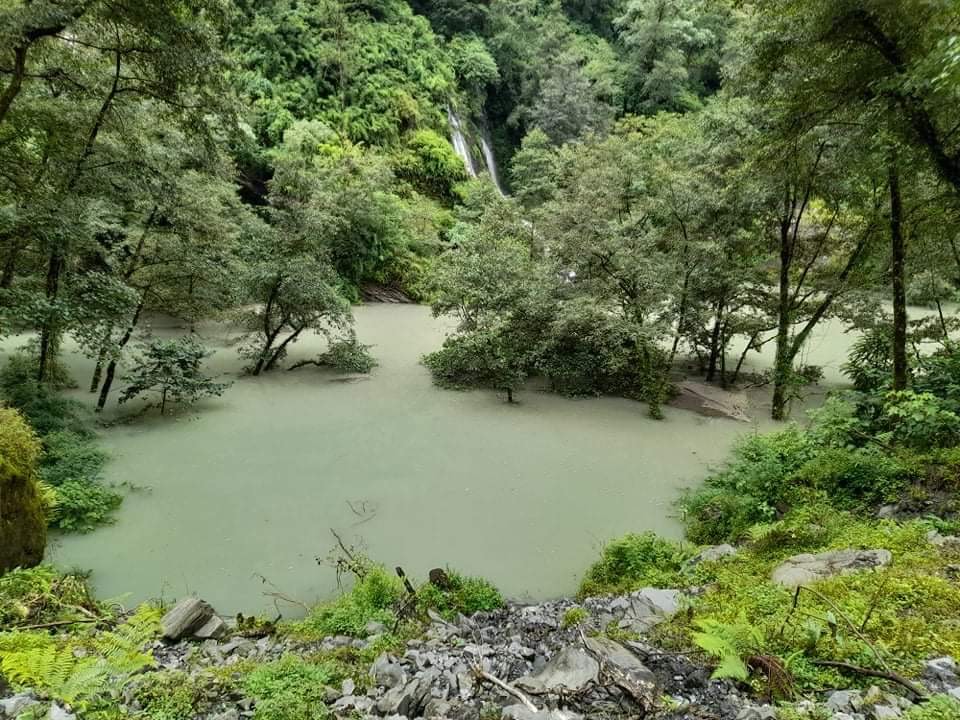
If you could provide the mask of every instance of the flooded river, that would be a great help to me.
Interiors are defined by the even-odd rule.
[[[644,405],[614,398],[573,400],[535,391],[522,392],[513,407],[493,392],[455,392],[436,389],[418,359],[441,344],[445,328],[422,307],[374,305],[356,309],[358,335],[373,347],[381,366],[368,379],[348,383],[332,372],[311,367],[254,378],[244,377],[227,329],[215,325],[199,329],[204,340],[217,350],[211,366],[236,381],[224,396],[171,418],[148,417],[101,432],[111,456],[106,481],[128,486],[115,524],[88,535],[57,537],[51,555],[60,566],[93,569],[93,585],[102,596],[126,596],[128,602],[197,593],[224,613],[273,610],[269,592],[278,591],[308,603],[329,596],[336,588],[334,571],[317,563],[333,548],[332,528],[348,543],[363,545],[373,558],[421,577],[432,567],[447,565],[490,578],[511,598],[544,598],[574,591],[579,577],[604,541],[626,532],[648,530],[679,538],[681,529],[672,504],[683,488],[699,482],[708,467],[721,461],[738,435],[752,430],[750,425],[667,408],[664,422],[649,420]],[[324,348],[322,339],[308,338],[294,347],[289,360],[312,357]],[[69,359],[80,386],[88,384],[91,363],[73,355]],[[814,354],[842,358],[843,349],[826,350],[815,340]]]

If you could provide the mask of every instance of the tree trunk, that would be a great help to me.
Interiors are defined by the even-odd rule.
[[[908,387],[907,332],[908,320],[905,287],[905,245],[902,226],[903,218],[902,198],[898,172],[895,161],[891,161],[889,168],[890,210],[890,223],[892,246],[893,333],[893,390],[904,390]]]
[[[513,392],[512,388],[508,387],[506,389],[507,397],[507,401],[510,405],[514,403]]]
[[[60,332],[53,317],[47,317],[42,326],[40,335],[39,364],[37,378],[38,382],[43,383],[47,378],[49,367],[54,355],[53,350],[56,343],[56,336]],[[46,284],[46,299],[52,303],[56,301],[59,292],[63,258],[59,250],[55,250],[51,253],[49,261]]]
[[[715,381],[721,350],[721,331],[724,319],[724,314],[725,304],[722,299],[717,302],[714,326],[711,335],[711,341],[710,354],[706,378],[707,383]]]
[[[104,408],[108,398],[115,376],[117,367],[117,363],[116,359],[112,359],[107,366],[104,380],[98,400],[96,412],[101,412]],[[145,290],[143,294],[129,326],[117,346],[121,351],[128,343],[132,337],[134,331],[145,305],[147,291]]]
[[[781,222],[778,318],[776,348],[774,368],[774,389],[772,401],[772,417],[776,420],[785,420],[788,400],[787,389],[792,372],[793,356],[791,349],[790,335],[791,321],[790,271],[792,262],[792,247],[790,239],[790,227],[788,222]]]
[[[162,391],[161,401],[161,405],[160,409],[161,411],[161,415],[164,415],[167,401],[167,388],[165,387]]]

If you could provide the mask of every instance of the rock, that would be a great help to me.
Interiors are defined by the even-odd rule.
[[[860,692],[855,690],[838,690],[830,693],[826,698],[825,703],[828,709],[835,713],[840,712],[854,712],[858,711],[862,708],[864,703]]]
[[[223,712],[213,716],[209,716],[208,720],[240,720],[240,716],[239,712],[235,709],[230,709]]]
[[[218,616],[214,615],[205,623],[193,632],[193,636],[199,639],[222,639],[229,633],[230,629],[226,622]]]
[[[956,548],[960,547],[960,537],[949,535],[945,536],[940,534],[937,530],[930,530],[927,534],[927,540],[933,545],[942,548]]]
[[[401,666],[394,657],[384,653],[376,659],[371,667],[370,674],[377,685],[387,688],[393,688],[406,682],[406,675]]]
[[[585,649],[570,646],[565,648],[551,659],[543,669],[534,675],[523,676],[514,683],[519,687],[535,694],[560,691],[576,693],[585,689],[590,685],[597,682],[600,668],[599,664]]]
[[[706,562],[715,562],[724,558],[736,555],[738,551],[735,547],[729,544],[722,544],[705,548],[687,562],[691,566]]]
[[[894,720],[900,717],[903,712],[898,708],[887,705],[877,705],[870,708],[869,716],[875,720]]]
[[[948,695],[959,701],[960,701],[960,687],[954,687],[947,691],[947,695]]]
[[[373,699],[367,697],[357,696],[345,696],[336,701],[332,707],[335,711],[343,712],[355,710],[357,714],[363,714],[373,710],[375,703]]]
[[[736,720],[775,720],[777,716],[777,710],[767,704],[762,706],[749,706],[742,708],[736,716]]]
[[[599,661],[602,674],[609,677],[619,687],[628,693],[646,711],[654,706],[659,695],[655,676],[634,654],[615,641],[601,637],[584,639],[587,650]]]
[[[692,411],[708,417],[721,417],[746,422],[751,421],[748,413],[749,401],[745,393],[728,391],[697,381],[687,380],[678,385],[678,393],[671,402],[671,406]]]
[[[381,714],[388,715],[394,714],[409,715],[411,710],[415,708],[420,687],[420,679],[415,679],[405,684],[398,685],[390,689],[376,704],[377,711]]]
[[[851,549],[834,551],[817,554],[802,554],[791,557],[774,569],[771,577],[774,582],[787,587],[794,587],[837,575],[843,575],[887,565],[891,562],[892,558],[890,551],[884,549],[866,550],[855,550]]]
[[[956,661],[952,657],[946,656],[933,659],[926,662],[924,668],[924,677],[949,683],[955,683],[958,681]]]
[[[0,700],[0,716],[11,718],[15,718],[28,709],[38,704],[38,700],[30,693],[22,693],[9,698]]]
[[[353,695],[356,689],[356,684],[353,680],[348,678],[343,681],[341,685],[341,695],[346,696]]]
[[[198,598],[190,597],[181,600],[161,618],[161,634],[167,641],[177,641],[205,625],[214,615],[213,609],[206,603]]]
[[[365,627],[365,633],[368,637],[375,635],[383,635],[386,631],[386,626],[382,622],[374,621],[369,621]]]
[[[531,710],[523,704],[517,704],[508,706],[503,708],[501,716],[503,720],[582,720],[582,716],[574,713],[558,710],[542,710],[535,712]]]
[[[76,720],[76,716],[64,708],[56,702],[53,702],[50,707],[47,714],[47,720]]]
[[[891,519],[895,518],[898,510],[898,505],[888,504],[880,507],[876,514],[877,519]]]
[[[620,628],[641,634],[645,633],[658,624],[672,617],[677,611],[679,607],[680,591],[669,589],[645,588],[631,594],[625,598],[626,605],[619,623]]]

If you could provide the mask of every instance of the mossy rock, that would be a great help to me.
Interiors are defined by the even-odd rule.
[[[0,573],[19,567],[32,567],[42,562],[46,541],[47,523],[44,504],[38,482],[38,464],[41,451],[40,442],[33,431],[17,411],[9,408],[0,408]]]

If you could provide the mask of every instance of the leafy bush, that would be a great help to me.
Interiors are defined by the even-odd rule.
[[[423,609],[432,609],[451,619],[460,613],[468,616],[478,612],[488,612],[502,607],[504,603],[503,598],[498,589],[486,579],[466,576],[452,570],[446,570],[448,586],[442,589],[431,582],[426,583],[418,589],[419,603]]]
[[[947,402],[947,407],[954,411],[960,410],[960,344],[948,340],[941,349],[934,353],[921,359],[914,377],[913,388],[916,392],[931,394]]]
[[[122,502],[122,496],[108,488],[96,483],[77,480],[67,480],[55,488],[55,500],[50,519],[51,525],[67,532],[90,532],[98,526],[112,521],[112,514]]]
[[[29,423],[39,435],[44,436],[60,431],[69,431],[85,435],[91,434],[87,410],[78,402],[64,398],[56,394],[55,389],[49,385],[38,383],[35,378],[36,368],[32,361],[25,361],[24,356],[18,354],[10,357],[0,373],[0,393],[9,405],[20,410]]]
[[[851,507],[884,502],[895,498],[913,478],[911,470],[897,459],[872,446],[866,448],[852,449],[828,448],[818,453],[793,475],[791,481],[825,493],[836,504],[842,507]]]
[[[322,604],[312,609],[306,618],[295,627],[297,632],[320,637],[339,634],[360,637],[365,636],[365,626],[373,620],[389,625],[396,621],[394,609],[405,593],[401,580],[382,567],[370,564],[362,578],[355,583],[351,590],[329,603]]]
[[[313,664],[295,656],[285,656],[279,660],[259,667],[247,676],[243,683],[243,690],[256,702],[254,720],[324,720],[332,715],[326,704],[326,688],[338,679],[335,667],[328,663]]]
[[[688,550],[678,544],[661,538],[650,532],[640,534],[629,534],[604,546],[600,560],[589,568],[580,586],[579,595],[583,597],[594,595],[626,593],[647,586],[666,588],[682,583],[681,574],[684,564],[690,557]]]
[[[328,350],[319,357],[319,364],[328,365],[343,373],[358,373],[365,374],[369,373],[378,366],[378,362],[369,351],[372,346],[363,344],[358,341],[356,334],[351,332],[348,338],[332,342]]]
[[[888,329],[884,327],[865,333],[854,342],[848,355],[847,362],[841,367],[842,371],[852,382],[855,389],[861,392],[877,392],[889,387],[893,371],[892,338]]]
[[[93,443],[89,436],[70,431],[62,430],[46,435],[43,440],[44,452],[41,464],[41,478],[48,484],[55,487],[67,482],[80,480],[91,481],[98,479],[108,457],[106,452]]]
[[[210,676],[172,671],[146,674],[133,690],[133,696],[139,704],[145,717],[151,720],[179,720],[200,716],[208,694],[213,688],[214,679]]]
[[[885,396],[881,422],[889,431],[895,443],[911,448],[924,449],[956,446],[960,441],[960,416],[944,406],[942,401],[930,393],[916,393],[908,391],[890,392]]]
[[[738,539],[751,525],[775,519],[779,507],[783,506],[792,488],[789,478],[815,456],[816,450],[809,438],[800,428],[794,426],[780,432],[767,435],[752,435],[741,441],[734,450],[733,459],[724,469],[708,478],[702,488],[684,498],[681,502],[687,524],[687,535],[695,543],[714,543]]]

